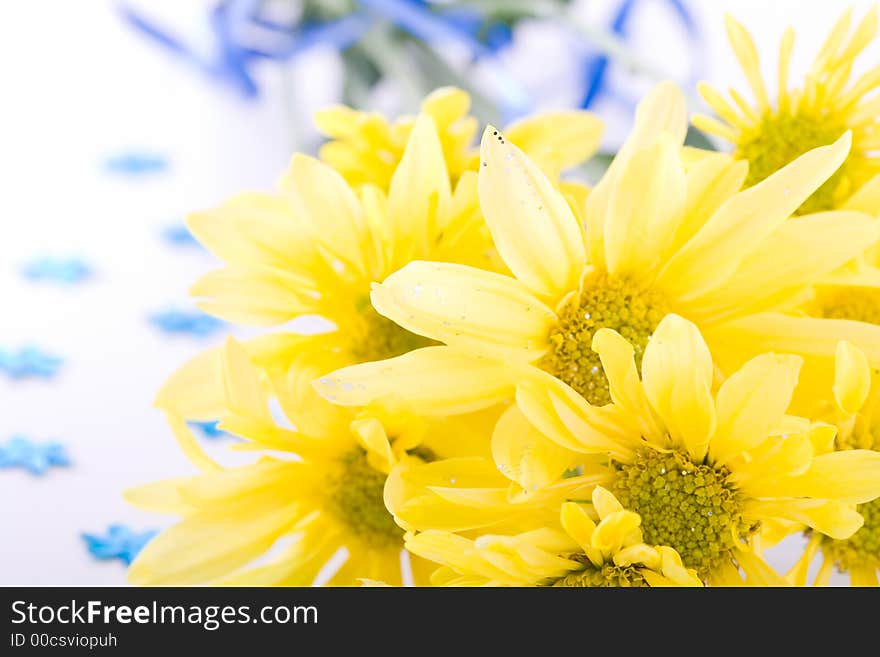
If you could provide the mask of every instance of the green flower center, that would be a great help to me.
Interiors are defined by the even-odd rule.
[[[540,367],[568,384],[592,404],[601,406],[611,401],[608,385],[599,357],[591,348],[593,336],[600,328],[609,328],[618,332],[632,344],[635,350],[636,365],[640,367],[642,356],[651,334],[668,311],[664,299],[656,292],[643,290],[623,280],[613,278],[603,273],[595,273],[586,278],[578,295],[572,297],[558,313],[559,321],[549,335],[550,349],[539,363]]]
[[[644,587],[648,585],[639,569],[633,566],[620,567],[608,562],[600,567],[595,566],[584,554],[565,555],[565,557],[585,564],[583,570],[574,571],[549,583],[552,587]]]
[[[611,490],[623,506],[641,515],[644,543],[651,545],[667,545],[678,551],[686,567],[693,568],[704,579],[725,561],[729,561],[738,543],[756,531],[757,527],[748,525],[742,517],[742,497],[731,483],[729,470],[724,467],[716,468],[707,464],[695,464],[682,452],[639,451],[632,462],[625,464],[615,463],[616,477]]]
[[[377,547],[387,547],[397,543],[402,543],[403,531],[396,523],[384,504],[383,494],[386,475],[368,464],[366,452],[361,448],[357,448],[345,454],[340,460],[342,473],[329,486],[328,508],[334,514],[355,534],[365,541]]]
[[[865,322],[880,325],[880,290],[867,287],[836,287],[827,289],[819,293],[814,301],[814,314],[826,319],[846,319]]]
[[[369,362],[391,358],[401,355],[415,349],[436,344],[433,340],[412,333],[401,327],[392,321],[378,314],[370,304],[368,297],[362,302],[358,304],[358,310],[363,321],[363,329],[359,337],[355,337],[351,353],[356,362]]]
[[[753,136],[748,136],[737,147],[733,157],[749,161],[749,170],[744,187],[750,187],[762,181],[809,150],[833,143],[845,132],[844,128],[824,118],[786,114],[767,114],[755,129]],[[837,204],[836,193],[843,177],[846,162],[796,210],[799,215],[833,209]]]
[[[869,567],[880,570],[880,498],[871,501],[857,506],[857,510],[864,518],[864,525],[848,539],[838,540],[826,536],[822,537],[821,549],[826,557],[834,562],[840,571],[847,572],[857,567]]]

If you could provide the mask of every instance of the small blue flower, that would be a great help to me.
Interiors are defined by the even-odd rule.
[[[13,379],[21,379],[34,377],[48,379],[55,375],[63,362],[62,358],[42,351],[37,347],[28,345],[16,350],[0,349],[0,369]]]
[[[62,467],[70,465],[70,461],[65,448],[62,444],[52,441],[40,444],[32,441],[21,435],[16,435],[11,438],[6,445],[0,445],[0,468],[10,468],[17,467],[22,468],[35,475],[43,475],[51,466]]]
[[[24,264],[21,269],[22,277],[32,281],[47,281],[65,284],[73,284],[81,282],[92,276],[93,272],[87,263],[78,258],[68,258],[38,257]]]
[[[114,524],[109,526],[107,532],[104,536],[84,533],[82,535],[90,554],[99,560],[107,560],[117,558],[129,566],[135,558],[148,542],[158,534],[158,530],[150,530],[142,532],[135,532],[122,524]]]
[[[200,244],[193,234],[188,229],[184,223],[166,226],[162,232],[162,238],[167,242],[179,246],[200,246]]]
[[[219,421],[215,420],[216,421],[190,421],[189,425],[200,431],[203,436],[210,439],[215,439],[229,436],[229,434],[218,427]]]
[[[143,151],[132,150],[123,152],[109,157],[104,161],[104,168],[111,173],[130,176],[137,176],[165,171],[169,166],[168,160],[160,154]]]
[[[150,322],[164,332],[171,334],[188,334],[200,337],[207,337],[219,331],[223,326],[223,322],[200,311],[178,310],[173,309],[154,314],[150,318]]]

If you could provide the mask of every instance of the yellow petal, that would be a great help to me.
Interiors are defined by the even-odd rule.
[[[838,211],[812,214],[785,223],[777,229],[744,258],[729,281],[704,296],[691,301],[695,314],[700,313],[718,320],[727,318],[736,313],[741,314],[772,309],[772,300],[777,293],[816,281],[822,276],[841,266],[864,250],[864,245],[875,242],[880,235],[877,222],[867,214]]]
[[[223,468],[204,451],[187,425],[184,419],[172,413],[165,413],[166,419],[174,434],[185,456],[197,467],[204,472],[221,471]]]
[[[498,251],[511,271],[534,293],[557,300],[568,291],[575,289],[586,264],[586,256],[582,230],[561,193],[556,190],[541,170],[496,130],[489,126],[484,133],[481,145],[481,162],[478,185],[481,206]]]
[[[613,514],[624,510],[624,508],[612,493],[601,486],[596,486],[592,494],[592,503],[601,520]]]
[[[836,500],[806,499],[767,499],[750,501],[746,512],[756,518],[765,517],[780,518],[802,523],[832,538],[845,539],[853,535],[863,524],[863,517],[854,510],[852,506]]]
[[[391,180],[388,199],[388,214],[396,235],[394,261],[398,267],[422,253],[427,253],[433,241],[438,225],[438,217],[444,216],[451,199],[449,176],[434,121],[428,114],[420,114],[415,123],[402,158]]]
[[[627,277],[636,281],[647,279],[660,263],[660,259],[675,236],[675,230],[682,217],[686,197],[685,176],[679,155],[680,147],[669,134],[661,134],[653,144],[633,154],[619,173],[618,181],[610,193],[604,238],[606,267],[611,274]]]
[[[587,200],[585,222],[588,232],[589,261],[596,266],[604,266],[604,234],[607,222],[613,221],[609,208],[610,199],[619,178],[631,157],[639,151],[652,145],[662,133],[667,133],[678,144],[682,144],[687,128],[687,111],[685,99],[674,83],[666,81],[655,86],[640,102],[637,108],[632,130],[606,172]]]
[[[315,282],[289,272],[275,268],[255,266],[247,269],[234,267],[212,271],[202,276],[189,290],[191,296],[204,299],[197,302],[198,307],[207,312],[232,322],[257,326],[272,326],[286,322],[302,314],[313,313],[319,308],[320,295],[315,288]]]
[[[222,352],[220,348],[212,348],[198,355],[184,364],[167,379],[157,395],[154,405],[160,408],[190,420],[203,421],[215,421],[225,413],[225,389],[223,383],[223,373]]]
[[[518,121],[505,128],[505,136],[543,169],[551,179],[555,179],[560,171],[579,164],[591,156],[598,149],[604,129],[602,120],[592,113],[584,111],[570,111],[566,112],[545,112]]]
[[[421,104],[421,110],[432,117],[438,126],[447,126],[467,114],[470,109],[471,101],[468,93],[456,87],[448,86],[437,88],[425,97]]]
[[[757,481],[749,485],[755,495],[782,497],[806,497],[830,499],[846,503],[855,504],[864,503],[880,497],[880,451],[856,449],[828,453],[816,456],[809,470],[802,475],[763,482]]]
[[[188,482],[190,478],[182,477],[153,482],[125,490],[123,496],[127,502],[137,507],[151,512],[183,515],[193,511],[192,507],[180,496],[180,487]]]
[[[318,392],[327,400],[346,406],[364,406],[376,400],[389,397],[407,404],[415,412],[431,416],[462,413],[485,408],[513,395],[514,387],[507,365],[496,360],[481,358],[447,347],[427,347],[387,360],[357,365],[337,370],[316,380],[314,384]]]
[[[608,380],[611,398],[615,405],[625,411],[639,428],[643,437],[659,446],[663,446],[666,432],[657,419],[642,385],[634,358],[634,349],[632,344],[615,331],[603,327],[594,334],[591,347],[600,357],[605,375]]]
[[[377,311],[410,331],[477,354],[524,362],[536,361],[546,350],[546,339],[556,322],[555,314],[514,278],[457,264],[414,261],[390,276],[381,284],[374,284],[370,299]]]
[[[381,421],[374,417],[366,417],[353,420],[351,424],[351,430],[371,458],[371,464],[379,470],[386,473],[390,471],[394,458],[389,440]]]
[[[769,108],[769,100],[760,70],[758,53],[753,40],[745,28],[729,15],[725,15],[725,22],[728,38],[758,103],[758,107],[762,110]]]
[[[800,357],[792,355],[764,354],[749,361],[722,384],[718,392],[716,402],[718,426],[710,447],[710,455],[714,462],[722,464],[763,442],[782,419],[790,403],[797,381],[802,362]]]
[[[855,211],[865,212],[874,216],[880,215],[880,174],[878,174],[860,187],[844,204],[843,209]]]
[[[638,514],[628,511],[618,511],[606,516],[597,526],[591,537],[592,546],[602,553],[603,558],[609,560],[627,543],[628,539],[636,533],[641,523],[641,518]]]
[[[683,219],[677,229],[672,247],[677,250],[693,237],[706,222],[721,206],[727,200],[741,189],[747,175],[748,161],[735,160],[728,154],[714,152],[701,158],[699,162],[688,169],[686,182],[687,196]]]
[[[676,315],[667,315],[659,324],[646,347],[642,363],[642,379],[644,388],[651,405],[663,421],[671,438],[684,446],[694,460],[701,461],[705,454],[716,425],[715,407],[711,392],[714,369],[711,355],[697,327],[690,322]]]
[[[613,558],[615,565],[622,567],[633,565],[643,565],[653,570],[659,570],[661,566],[662,558],[658,550],[643,543],[639,543],[626,547],[620,550]]]
[[[365,245],[369,243],[368,229],[356,196],[342,176],[330,167],[316,159],[298,153],[293,156],[288,170],[281,181],[281,186],[294,211],[308,222],[314,239],[318,240],[324,250],[358,273],[366,274]]]
[[[718,327],[713,327],[706,333],[716,351],[716,359],[721,348],[736,353],[743,359],[765,352],[785,352],[825,358],[831,363],[839,340],[847,340],[862,350],[873,367],[880,365],[880,326],[849,320],[823,319],[765,312],[734,320]],[[822,390],[827,391],[827,381]]]
[[[790,585],[788,581],[781,575],[771,568],[769,564],[761,557],[749,550],[741,549],[736,554],[736,558],[745,575],[745,586],[778,587],[784,587]]]
[[[659,276],[658,285],[670,295],[686,300],[706,293],[724,283],[753,249],[782,224],[800,205],[811,194],[838,169],[849,153],[852,134],[848,132],[833,144],[811,150],[756,185],[735,195],[722,205],[697,233],[671,259]]]
[[[516,387],[516,404],[533,426],[559,445],[573,451],[591,454],[607,453],[623,459],[629,457],[640,440],[631,436],[627,427],[618,423],[613,409],[592,407],[576,392],[559,380],[539,370],[535,370]]]
[[[864,353],[857,347],[846,341],[840,341],[837,346],[835,358],[835,375],[833,387],[833,393],[838,406],[844,413],[851,415],[857,414],[862,407],[869,393],[871,385],[871,374],[870,367]]]
[[[572,502],[566,502],[562,504],[560,515],[560,521],[563,528],[578,544],[585,552],[592,547],[592,535],[596,528],[596,524],[590,517],[582,505]]]
[[[575,460],[576,454],[551,441],[533,427],[518,408],[513,406],[504,413],[499,420],[492,435],[491,444],[493,457],[501,472],[527,490],[534,490],[558,481]]]

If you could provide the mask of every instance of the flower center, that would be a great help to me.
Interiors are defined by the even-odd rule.
[[[844,133],[845,129],[825,118],[787,114],[767,114],[751,135],[747,135],[737,146],[734,157],[749,161],[749,170],[744,187],[749,187],[760,182],[809,150],[832,143]],[[832,209],[837,205],[837,191],[842,179],[846,163],[839,169],[797,209],[798,215]]]
[[[574,571],[554,581],[550,585],[554,587],[644,587],[649,586],[638,568],[633,566],[620,567],[612,563],[607,563],[598,568],[584,554],[564,555],[570,559],[582,562],[584,566],[583,570]]]
[[[622,280],[613,278],[603,273],[594,273],[584,280],[579,294],[570,298],[558,313],[559,321],[549,335],[550,349],[538,365],[571,386],[593,405],[603,405],[611,402],[607,380],[598,355],[591,348],[593,336],[600,328],[609,328],[618,332],[632,344],[635,350],[636,365],[640,367],[642,356],[650,335],[667,312],[665,300],[656,292],[643,290]]]
[[[369,362],[391,358],[398,356],[418,348],[438,344],[434,341],[410,332],[377,313],[370,304],[368,297],[364,302],[357,305],[363,322],[363,330],[359,337],[355,338],[351,353],[356,362]]]
[[[822,537],[821,549],[826,557],[834,562],[840,571],[847,572],[859,567],[866,567],[880,569],[880,497],[870,502],[859,505],[855,508],[864,518],[864,525],[848,539],[838,540],[832,539],[826,536]]]
[[[386,475],[369,466],[366,453],[362,448],[356,448],[340,458],[341,472],[337,479],[331,483],[328,507],[351,531],[365,541],[378,547],[386,547],[402,541],[403,531],[396,523],[384,504],[383,494]]]
[[[681,452],[637,451],[635,459],[627,464],[615,464],[617,475],[611,490],[623,506],[641,516],[644,542],[649,545],[667,545],[678,551],[686,567],[693,568],[704,579],[725,561],[730,560],[737,543],[759,529],[747,524],[741,514],[742,504],[740,495],[730,482],[730,473],[727,468],[693,463]]]
[[[834,287],[819,293],[813,303],[815,314],[823,318],[832,319],[846,319],[860,321],[880,325],[880,289],[865,287]]]

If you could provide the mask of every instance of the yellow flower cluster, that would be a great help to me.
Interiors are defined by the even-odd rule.
[[[878,30],[872,11],[852,30],[850,12],[835,26],[800,88],[787,88],[793,32],[783,36],[775,105],[762,80],[756,48],[745,29],[730,18],[726,27],[756,102],[731,90],[732,102],[706,85],[699,89],[719,118],[695,115],[693,125],[733,142],[729,154],[684,147],[689,117],[682,93],[670,82],[660,83],[640,102],[629,137],[594,188],[564,179],[566,171],[592,155],[601,140],[602,123],[586,111],[543,114],[502,129],[486,127],[478,149],[472,147],[477,128],[465,92],[447,87],[427,97],[418,115],[389,124],[383,117],[340,107],[319,114],[318,123],[329,139],[317,160],[297,153],[275,192],[243,194],[187,220],[195,236],[225,263],[191,288],[205,310],[232,322],[278,328],[248,342],[231,340],[185,364],[162,388],[156,401],[200,475],[144,485],[126,493],[130,503],[182,519],[147,545],[129,570],[136,584],[351,585],[370,583],[460,586],[699,586],[827,584],[834,569],[848,573],[853,585],[877,585],[880,562],[880,108],[878,68],[852,80],[853,63]],[[245,439],[235,447],[261,454],[252,464],[225,468],[200,449],[186,422],[219,419],[221,428]],[[787,572],[777,572],[764,558],[765,550],[792,534],[804,534],[804,556]],[[823,557],[817,575],[810,568],[818,552]]]

